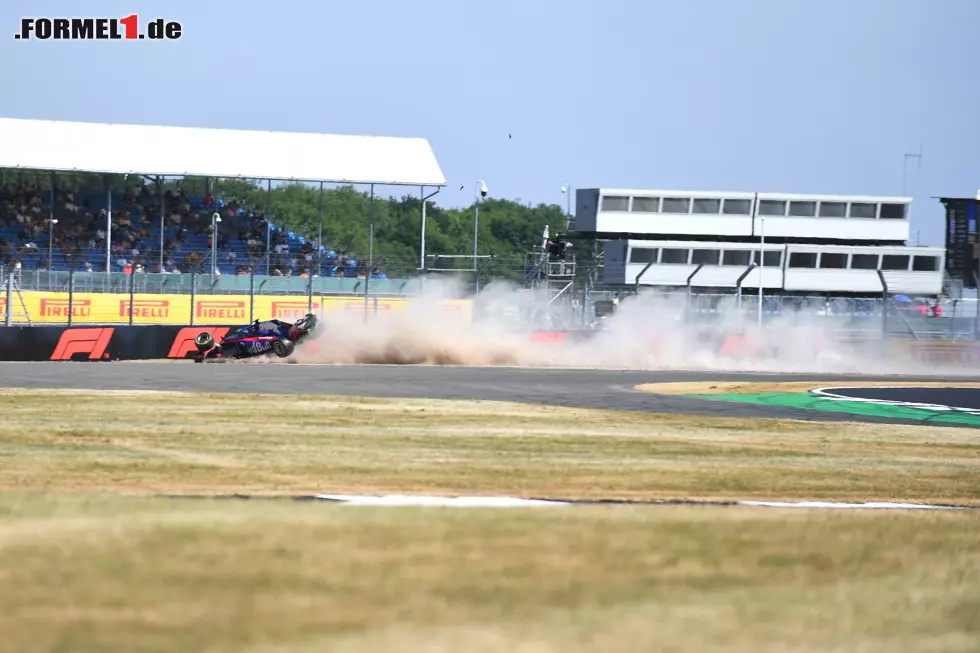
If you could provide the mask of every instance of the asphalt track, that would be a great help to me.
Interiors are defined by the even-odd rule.
[[[946,380],[935,377],[862,377],[835,375],[802,375],[714,372],[623,371],[537,368],[416,366],[412,365],[379,365],[201,364],[186,362],[103,362],[95,363],[54,362],[38,363],[0,362],[0,387],[31,388],[138,390],[169,390],[226,393],[336,395],[387,398],[419,398],[485,400],[736,418],[782,418],[812,421],[920,424],[914,421],[732,402],[711,401],[666,395],[655,395],[633,389],[639,384],[663,382],[732,381],[761,382],[806,381],[843,385],[855,381],[907,382]],[[980,377],[959,377],[957,381],[980,382]]]
[[[871,388],[867,387],[851,388],[824,388],[825,393],[841,397],[896,403],[945,406],[971,410],[980,411],[980,390],[972,388],[940,387],[910,388],[905,387],[887,388]]]

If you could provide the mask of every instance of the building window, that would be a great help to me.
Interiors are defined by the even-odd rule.
[[[719,265],[721,250],[698,249],[693,249],[692,264]]]
[[[883,255],[881,269],[884,270],[896,271],[901,270],[908,270],[910,257],[906,255]]]
[[[881,205],[881,210],[880,215],[881,219],[906,219],[906,205],[902,204],[893,204],[885,203]]]
[[[634,197],[633,199],[632,212],[656,213],[659,212],[659,198],[643,197]]]
[[[662,213],[687,214],[690,210],[690,198],[664,198],[663,200]]]
[[[717,199],[694,199],[693,204],[693,213],[698,214],[717,214],[720,212],[721,200]]]
[[[764,267],[781,267],[781,256],[782,252],[778,251],[764,251]],[[757,265],[759,264],[759,252],[754,250],[752,258],[753,262]]]
[[[852,203],[850,206],[850,217],[853,218],[873,219],[876,217],[877,205],[872,203]]]
[[[820,258],[820,269],[847,269],[847,254],[840,253],[822,252]]]
[[[790,203],[789,215],[795,217],[816,217],[816,202],[810,201],[794,201]]]
[[[629,204],[629,197],[611,196],[603,196],[601,211],[620,212],[627,212]]]
[[[789,263],[789,268],[817,268],[817,253],[801,252],[794,252],[790,254]]]
[[[819,217],[838,218],[842,218],[846,217],[846,203],[842,202],[821,202],[819,208]]]
[[[851,258],[851,269],[870,270],[878,270],[878,255],[866,254],[853,254]]]
[[[759,202],[759,215],[766,216],[784,216],[786,212],[786,201],[768,200],[763,200]]]
[[[747,267],[750,263],[752,251],[748,250],[725,250],[723,254],[723,265],[730,266],[736,266]]]
[[[913,271],[924,272],[935,272],[939,270],[939,257],[931,256],[917,256],[919,255],[913,257]]]
[[[751,200],[743,199],[725,199],[723,206],[723,213],[730,215],[751,215]]]
[[[661,264],[688,264],[689,250],[685,249],[669,248],[662,249]]]
[[[644,264],[654,262],[656,262],[659,250],[656,248],[650,248],[637,247],[631,248],[630,257],[630,263],[640,263]]]

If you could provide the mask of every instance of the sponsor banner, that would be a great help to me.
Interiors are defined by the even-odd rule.
[[[980,363],[980,342],[966,340],[962,341],[926,340],[897,340],[889,342],[888,348],[890,353],[902,355],[915,362],[924,363],[947,364],[975,364]]]
[[[180,359],[190,358],[197,352],[194,341],[198,334],[207,331],[219,342],[229,331],[231,327],[209,325],[192,327],[164,326],[138,326],[70,327],[48,326],[0,328],[0,361],[103,361],[126,360]]]
[[[529,337],[532,342],[543,343],[560,343],[565,341],[567,336],[566,332],[532,332]]]
[[[255,319],[276,319],[294,321],[309,312],[310,305],[307,297],[256,295],[254,300],[247,295],[197,295],[193,298],[187,294],[135,294],[132,298],[127,294],[101,293],[76,293],[72,296],[63,292],[31,292],[22,293],[27,312],[33,324],[53,324],[66,325],[71,314],[72,325],[129,325],[132,313],[132,325],[187,325],[196,324],[235,326],[245,324]],[[325,318],[332,312],[365,313],[365,300],[348,296],[340,297],[313,297],[312,311]],[[368,315],[381,315],[413,306],[415,302],[408,298],[372,298],[366,302]],[[469,300],[444,300],[437,303],[443,317],[467,320],[471,319],[473,303]],[[14,316],[13,324],[28,324],[26,317]],[[0,318],[5,314],[5,297],[0,297]],[[24,313],[17,301],[11,310],[15,313]]]

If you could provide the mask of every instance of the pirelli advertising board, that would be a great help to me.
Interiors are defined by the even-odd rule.
[[[68,324],[70,312],[72,325],[96,325],[129,324],[132,312],[132,325],[240,325],[256,319],[276,319],[292,321],[306,314],[310,307],[308,298],[301,296],[239,295],[198,295],[193,298],[189,295],[135,294],[131,299],[129,294],[95,293],[75,293],[70,298],[68,293],[52,292],[22,292],[23,304],[15,294],[11,309],[13,324],[28,325],[25,310],[34,324]],[[407,309],[414,301],[409,298],[367,298],[350,296],[313,297],[312,312],[328,319],[330,313],[341,312],[374,314]],[[472,317],[470,300],[445,300],[439,302],[439,308],[447,316],[469,321]],[[0,294],[0,318],[6,315],[6,297]]]

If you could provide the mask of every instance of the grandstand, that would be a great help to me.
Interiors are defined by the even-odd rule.
[[[211,216],[216,212],[223,217],[218,225],[217,270],[222,275],[244,274],[262,261],[267,273],[285,276],[315,273],[321,276],[349,276],[353,270],[363,275],[356,259],[336,252],[276,226],[255,210],[201,195],[174,194],[162,228],[159,219],[160,201],[143,186],[140,192],[112,192],[113,219],[111,272],[126,272],[137,267],[155,273],[188,273],[211,257]],[[50,190],[37,190],[15,186],[0,188],[0,238],[15,247],[33,243],[37,248],[23,257],[23,270],[68,271],[72,266],[81,271],[107,271],[104,245],[106,197],[103,193],[58,191],[52,211]],[[51,231],[46,226],[50,214],[57,220]],[[188,258],[195,254],[200,260]]]
[[[179,188],[163,190],[156,184],[162,177],[241,178],[264,180],[364,184],[379,185],[444,186],[445,180],[426,140],[200,129],[0,119],[0,138],[6,143],[0,155],[0,250],[6,270],[13,268],[29,279],[33,271],[38,287],[61,287],[72,269],[77,282],[90,290],[110,290],[137,274],[141,291],[176,290],[189,282],[174,277],[213,271],[220,277],[208,289],[219,292],[243,289],[239,277],[262,276],[260,283],[285,292],[307,289],[309,277],[318,278],[316,292],[348,292],[370,273],[373,280],[386,281],[386,275],[367,261],[284,229],[258,208],[206,194],[190,194]],[[93,175],[102,179],[106,191],[90,190]],[[109,187],[110,176],[127,175],[127,182]],[[211,243],[213,227],[218,242]]]

